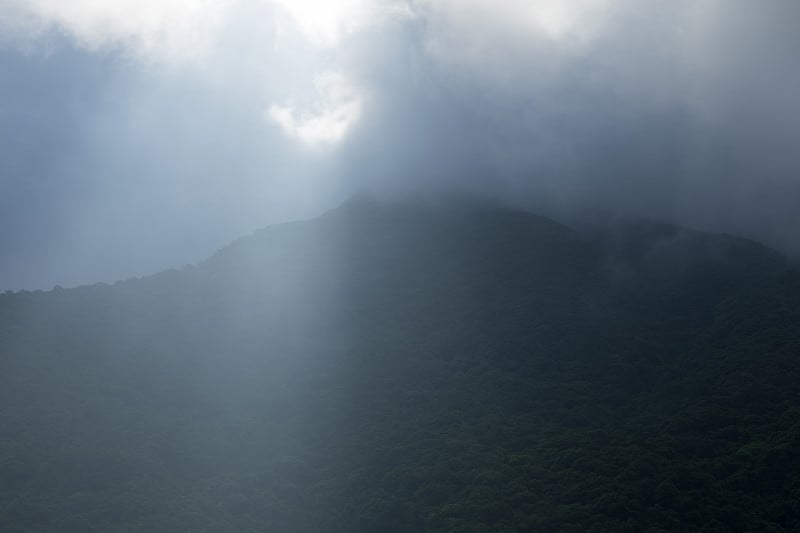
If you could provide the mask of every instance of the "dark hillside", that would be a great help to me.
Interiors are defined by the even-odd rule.
[[[485,206],[382,205],[358,200],[315,220],[270,227],[237,241],[198,266],[108,285],[0,295],[0,530],[37,532],[422,531],[800,531],[800,274],[775,253],[753,242],[633,220],[583,234],[533,214]]]

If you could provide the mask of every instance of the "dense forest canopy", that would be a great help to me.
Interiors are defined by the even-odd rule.
[[[800,273],[780,255],[754,242],[639,220],[617,221],[578,231],[533,214],[485,205],[382,204],[356,200],[315,220],[272,226],[235,242],[199,265],[108,285],[0,294],[0,530],[9,532],[504,531],[798,531],[800,523]]]

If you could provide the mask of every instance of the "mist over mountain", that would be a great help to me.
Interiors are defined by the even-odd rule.
[[[265,225],[317,216],[361,190],[395,199],[420,195],[471,194],[508,203],[563,221],[597,210],[755,239],[794,257],[800,253],[800,151],[800,73],[796,57],[800,44],[800,3],[790,0],[275,0],[102,0],[71,2],[57,0],[0,0],[0,241],[0,290],[45,289],[129,278],[199,261],[235,238]]]
[[[800,149],[800,1],[775,0],[0,0],[0,533],[349,532],[800,532]]]
[[[797,356],[800,351],[800,273],[783,255],[752,241],[642,220],[618,220],[577,230],[532,213],[483,201],[389,202],[356,199],[316,219],[270,226],[236,241],[195,266],[115,283],[0,295],[0,523],[6,532],[161,531],[794,531],[800,528],[800,421]]]

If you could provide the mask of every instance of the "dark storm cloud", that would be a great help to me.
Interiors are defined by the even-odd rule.
[[[800,248],[800,222],[795,215],[800,194],[800,157],[792,146],[800,136],[800,70],[794,64],[794,50],[800,49],[797,4],[775,2],[756,5],[740,2],[713,5],[704,15],[693,12],[689,3],[628,3],[619,5],[601,36],[583,53],[571,56],[557,49],[548,54],[520,54],[499,67],[490,64],[491,54],[486,52],[486,75],[474,64],[462,69],[430,58],[425,51],[411,47],[413,59],[391,63],[407,70],[386,75],[376,93],[383,96],[381,112],[361,133],[363,140],[350,146],[352,159],[368,166],[372,175],[389,175],[390,185],[415,183],[469,187],[555,212],[587,207],[620,210],[715,230],[750,235],[795,253]]]
[[[2,50],[0,137],[7,148],[2,158],[3,254],[0,264],[0,286],[17,288],[118,278],[197,260],[228,240],[270,222],[314,214],[365,188],[394,195],[456,191],[483,194],[566,218],[588,208],[620,211],[759,239],[792,253],[800,252],[800,152],[795,146],[800,134],[800,75],[795,56],[800,47],[800,4],[793,2],[697,1],[495,2],[431,0],[414,2],[351,33],[336,34],[327,27],[305,41],[261,20],[276,13],[241,1],[211,44],[182,63],[182,33],[162,43],[148,34],[130,44],[131,27],[96,34],[73,21],[73,13],[49,15],[78,37],[51,41],[45,51],[8,42]]]

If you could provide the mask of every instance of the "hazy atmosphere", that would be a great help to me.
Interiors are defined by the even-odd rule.
[[[792,1],[700,0],[455,1],[303,0],[0,0],[0,289],[50,288],[139,276],[201,260],[233,239],[271,223],[315,216],[364,190],[388,197],[456,192],[489,196],[556,216],[582,208],[616,211],[754,238],[793,255],[800,251],[800,149],[800,68],[800,3]]]
[[[482,533],[799,532],[800,514],[800,0],[0,0],[0,532],[5,533]]]

